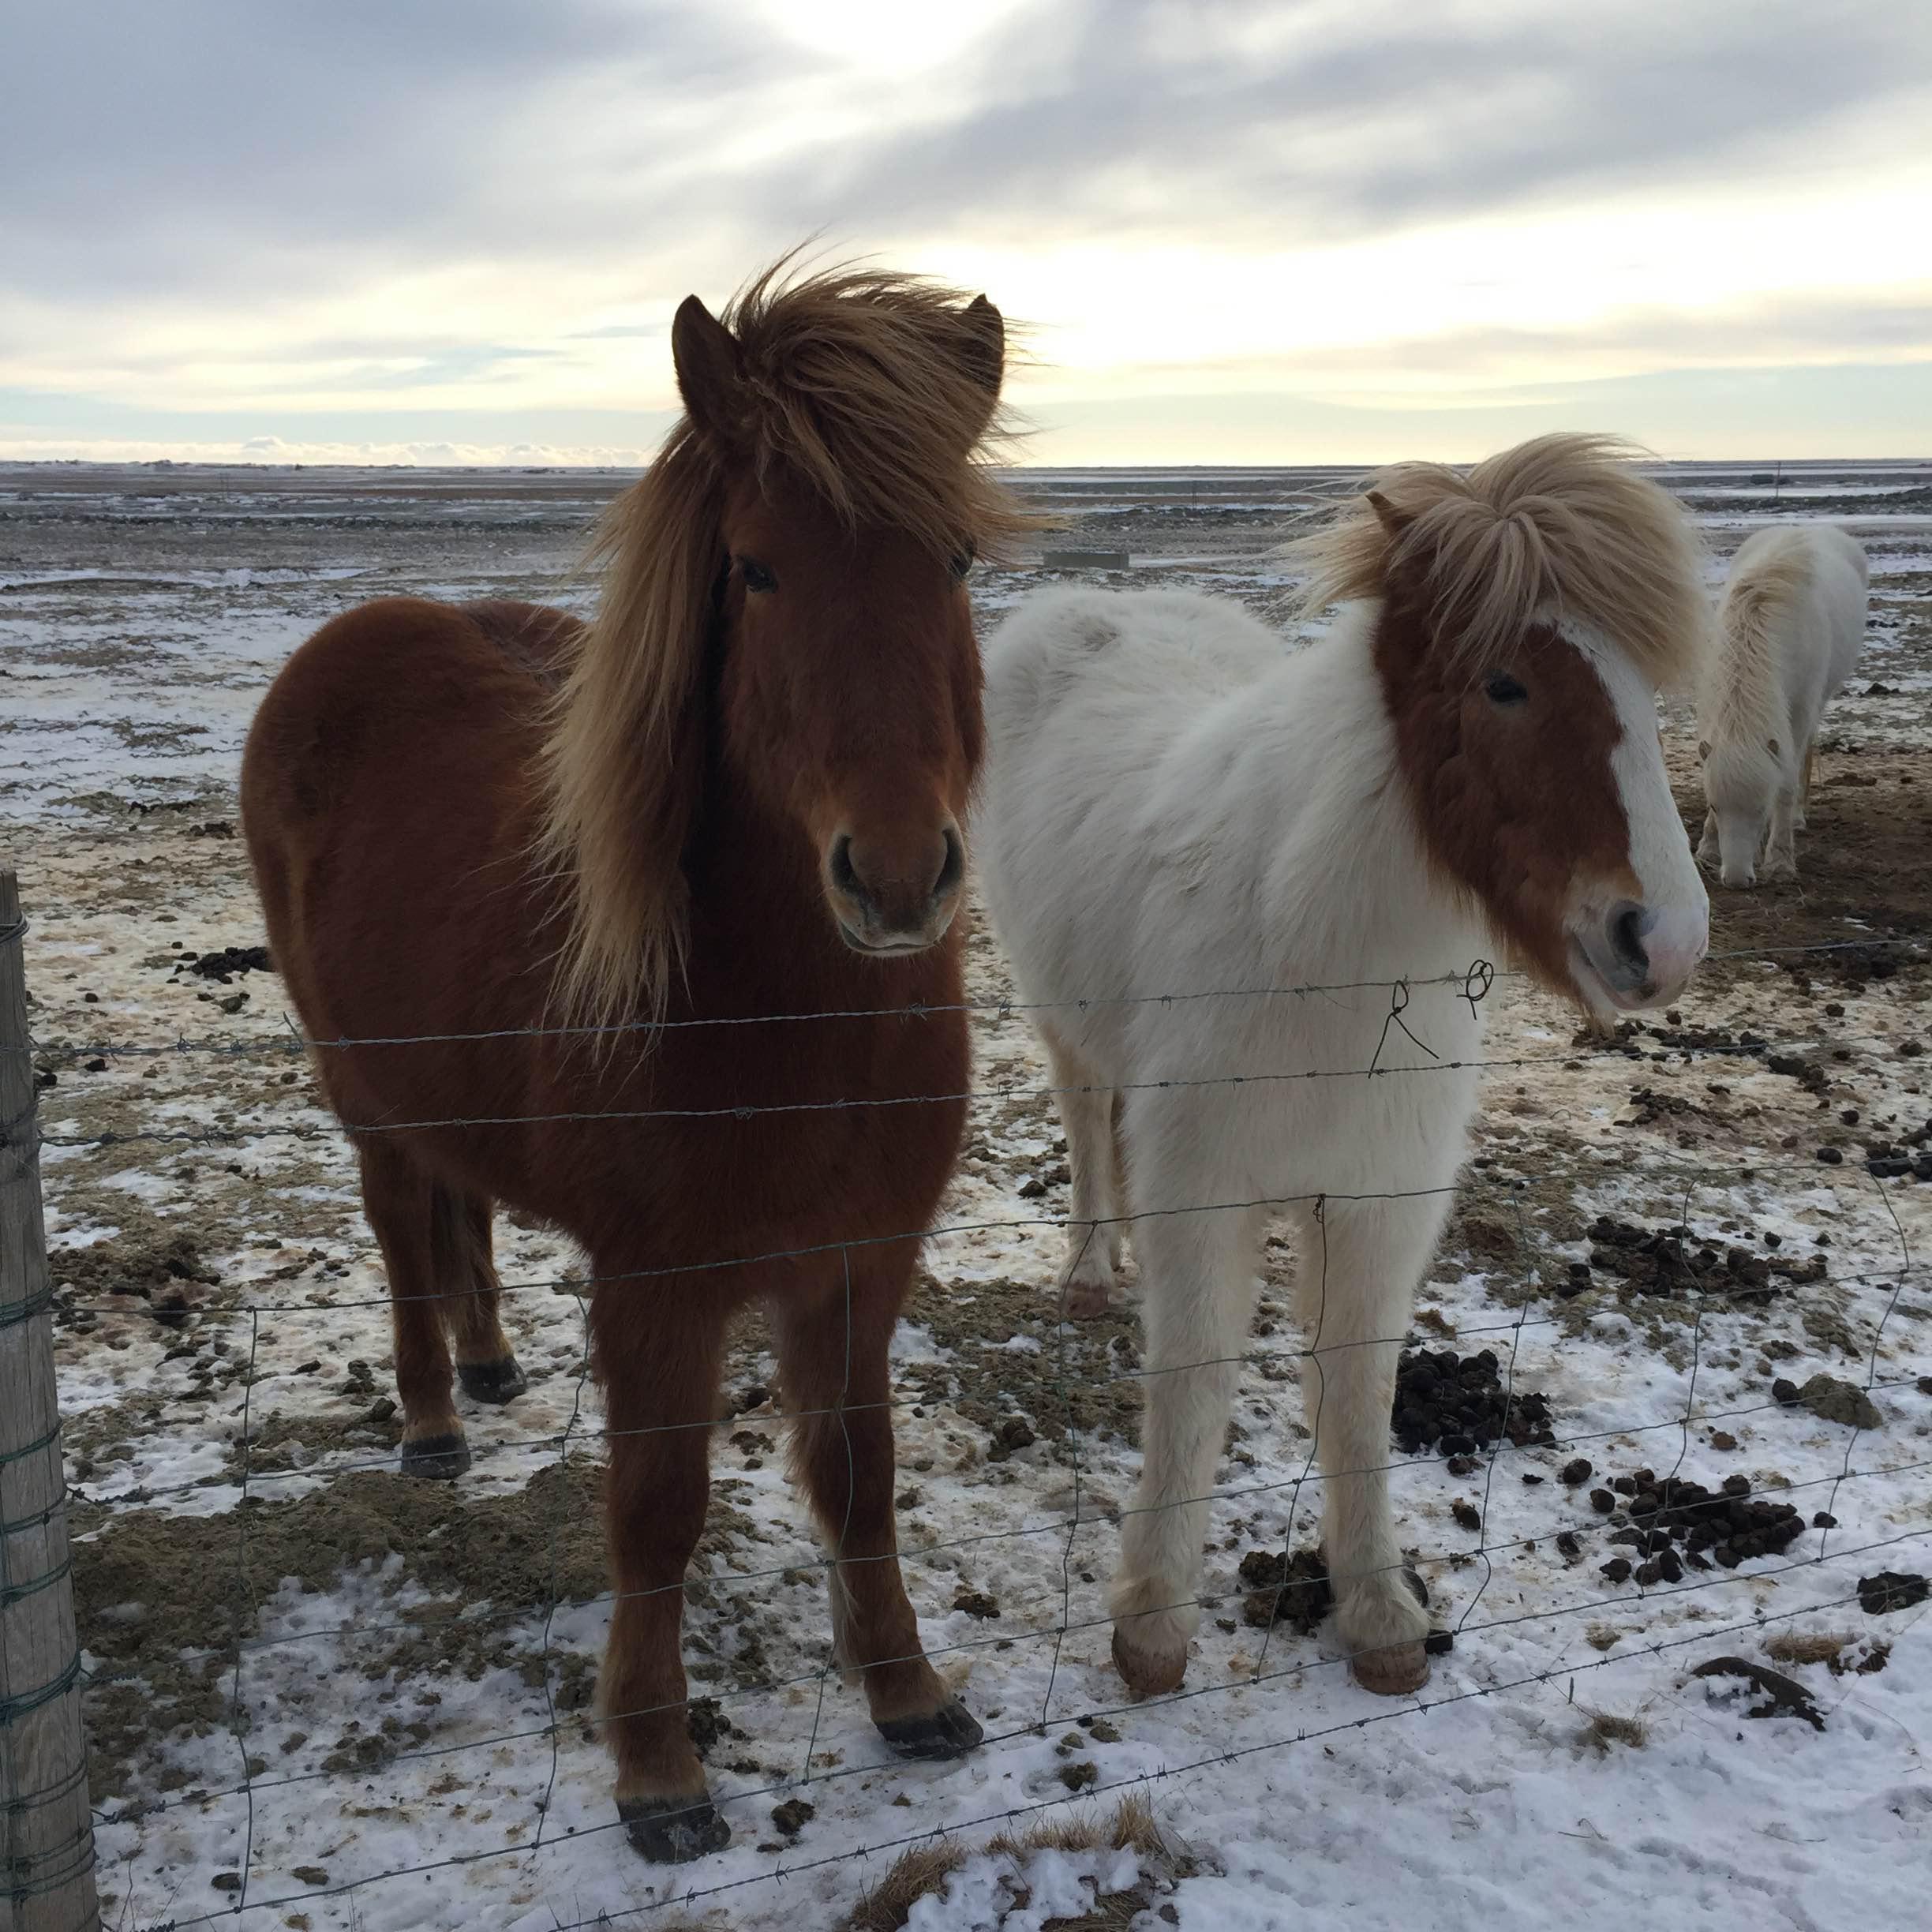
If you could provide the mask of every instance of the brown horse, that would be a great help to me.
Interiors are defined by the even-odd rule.
[[[981,460],[998,409],[1005,330],[993,306],[909,278],[847,272],[788,281],[774,268],[715,320],[694,296],[677,312],[672,347],[686,414],[648,473],[614,505],[601,534],[605,591],[593,623],[528,605],[382,600],[335,619],[299,650],[273,684],[249,734],[242,778],[246,836],[271,938],[331,1105],[351,1133],[391,1290],[406,1471],[450,1477],[468,1466],[450,1360],[470,1398],[500,1403],[526,1386],[498,1320],[491,1212],[501,1202],[568,1232],[593,1264],[592,1352],[607,1402],[607,1533],[616,1601],[600,1688],[620,1817],[647,1858],[683,1860],[728,1841],[689,1738],[680,1642],[686,1565],[702,1529],[726,1324],[748,1302],[766,1306],[792,1425],[793,1466],[837,1559],[829,1571],[836,1657],[863,1679],[874,1721],[901,1755],[943,1759],[970,1750],[982,1732],[925,1658],[897,1564],[887,1344],[961,1136],[969,1050],[964,1018],[959,1004],[963,818],[981,751],[980,668],[964,579],[975,548],[1018,520]]]

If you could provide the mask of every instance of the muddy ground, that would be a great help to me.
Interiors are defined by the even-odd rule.
[[[263,938],[234,829],[235,749],[254,698],[284,652],[331,610],[382,590],[578,597],[560,575],[603,487],[133,491],[102,478],[39,492],[0,477],[0,806],[34,927],[28,944],[92,1747],[110,1918],[133,1926],[260,1899],[263,1924],[377,1925],[554,1908],[549,1839],[605,1825],[604,1764],[587,1721],[604,1621],[596,1392],[586,1377],[580,1259],[545,1231],[499,1223],[506,1321],[532,1387],[511,1410],[469,1414],[476,1469],[451,1488],[401,1479],[384,1285],[343,1148],[320,1105],[272,972],[192,964]],[[1492,1446],[1460,1470],[1431,1450],[1398,1472],[1402,1526],[1472,1685],[1693,1633],[1717,1606],[1606,1584],[1606,1524],[1557,1475],[1574,1458],[1750,1479],[1834,1518],[1782,1560],[1887,1546],[1932,1516],[1932,1295],[1919,1260],[1932,1232],[1932,1185],[1909,1166],[1932,1120],[1932,530],[1882,522],[1868,530],[1876,591],[1868,656],[1829,717],[1797,885],[1713,896],[1713,957],[1679,1009],[1595,1040],[1559,1005],[1505,973],[1491,995],[1485,1104],[1462,1200],[1417,1299],[1417,1345],[1490,1350],[1551,1405],[1552,1443]],[[1047,1744],[1073,1718],[1125,1703],[1106,1665],[1104,1588],[1138,1448],[1139,1337],[1133,1316],[1063,1328],[1050,1298],[1067,1174],[1043,1062],[1020,1022],[989,1010],[974,1020],[981,1101],[899,1348],[900,1533],[926,1641],[994,1735],[976,1803],[1033,1803],[1062,1788]],[[828,1666],[826,1595],[811,1530],[788,1488],[763,1336],[749,1323],[732,1354],[687,1642],[695,1691],[717,1701],[708,1739],[714,1784],[747,1793],[731,1875],[770,1865],[769,1795],[813,1784],[803,1844],[827,1855],[951,1813],[927,1773],[885,1763]],[[1205,1623],[1189,1683],[1231,1685],[1320,1667],[1319,1635],[1241,1622],[1244,1556],[1312,1544],[1290,1247],[1275,1240],[1219,1492],[1208,1586],[1227,1601]],[[1072,542],[1134,549],[1136,578],[1219,588],[1279,617],[1290,587],[1270,549],[1286,511],[1341,485],[1330,475],[1217,488],[1236,503],[1065,485]],[[1116,1711],[1092,1752],[1100,1779],[1197,1757],[1282,1687],[1257,1684],[1235,1718],[1193,1706]],[[1863,1435],[1772,1394],[1818,1375],[1869,1388],[1881,1421]],[[1686,1270],[1622,1268],[1603,1218],[1689,1252]],[[1702,820],[1689,720],[1668,707],[1666,744],[1687,826]],[[585,1846],[612,1900],[656,1899],[606,1832]],[[994,1009],[1010,987],[983,923],[971,942],[972,993]],[[489,1848],[496,1863],[397,1880],[444,1842]],[[1791,1604],[1765,1557],[1732,1578],[1761,1616]],[[1040,578],[1024,560],[980,578],[989,618]],[[774,1924],[784,1902],[747,1894],[713,1908],[713,1924]],[[1923,1570],[1924,1546],[1844,1565]],[[827,1913],[850,1902],[836,1868],[812,1882]],[[1743,527],[1723,504],[1706,520],[1720,552]],[[1762,1279],[1722,1257],[1732,1249],[1782,1264]]]

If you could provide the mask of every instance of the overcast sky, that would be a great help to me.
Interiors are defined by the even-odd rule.
[[[1037,462],[1270,462],[1469,456],[1551,425],[1620,430],[1671,455],[1932,455],[1932,4],[1918,0],[0,0],[0,455],[637,462],[663,433],[674,399],[666,329],[687,292],[717,305],[753,268],[802,238],[980,289],[1031,330],[1035,364],[1013,384]]]

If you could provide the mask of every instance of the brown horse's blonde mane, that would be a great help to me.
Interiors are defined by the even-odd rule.
[[[1421,570],[1443,628],[1456,633],[1473,664],[1489,639],[1518,633],[1546,612],[1588,623],[1627,653],[1656,687],[1683,687],[1693,679],[1709,623],[1700,575],[1701,548],[1684,512],[1667,491],[1632,466],[1638,451],[1613,437],[1551,433],[1483,460],[1465,474],[1434,463],[1406,462],[1386,470],[1325,526],[1292,548],[1309,577],[1301,603],[1311,612],[1335,601],[1380,597],[1405,564]]]
[[[556,961],[559,1003],[571,1017],[602,1022],[661,1015],[684,949],[688,911],[681,860],[695,811],[702,743],[699,674],[723,552],[721,520],[728,477],[742,474],[809,488],[852,527],[882,526],[907,532],[942,556],[968,543],[990,550],[1026,521],[988,468],[989,447],[998,444],[998,336],[975,335],[960,314],[968,297],[921,278],[847,269],[792,278],[788,256],[753,280],[720,317],[739,346],[739,419],[728,426],[728,448],[682,416],[646,474],[611,505],[593,537],[590,560],[604,575],[600,609],[575,646],[550,716],[541,760],[542,806],[536,858],[561,886],[567,927]]]

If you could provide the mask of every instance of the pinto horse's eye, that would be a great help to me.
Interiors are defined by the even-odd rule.
[[[741,580],[747,591],[762,593],[776,591],[778,582],[773,572],[763,564],[747,557],[739,557],[737,560],[737,567]]]
[[[976,549],[968,542],[951,558],[949,566],[950,575],[955,581],[963,581],[969,573],[976,558]]]
[[[1492,702],[1500,706],[1510,706],[1521,704],[1526,701],[1528,694],[1525,687],[1517,680],[1506,673],[1498,672],[1490,674],[1485,682],[1484,692]]]

